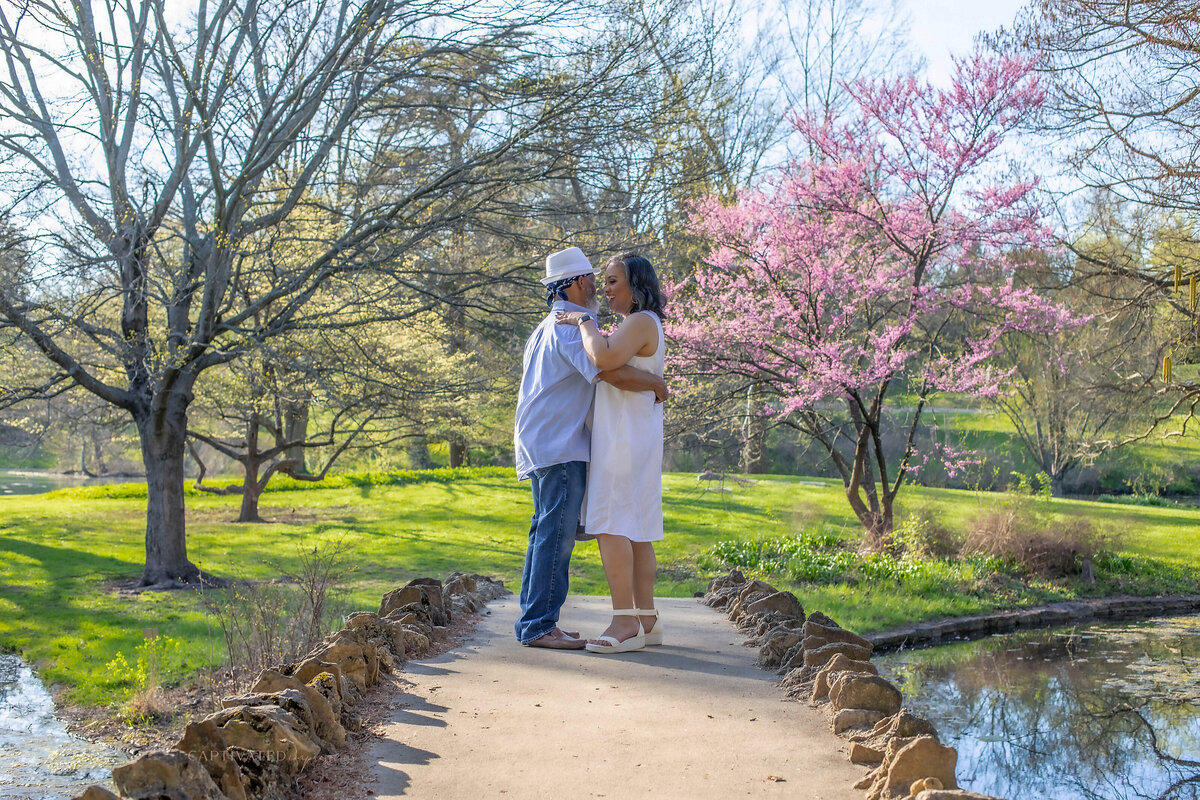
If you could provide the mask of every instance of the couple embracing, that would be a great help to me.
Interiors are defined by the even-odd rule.
[[[608,653],[628,652],[663,642],[654,599],[656,564],[653,542],[662,539],[661,469],[662,455],[662,402],[668,394],[663,377],[665,343],[661,323],[665,300],[650,261],[633,252],[609,260],[600,278],[610,310],[624,318],[607,337],[597,328],[596,272],[580,248],[573,247],[547,256],[545,284],[550,312],[526,342],[515,426],[515,456],[518,479],[530,479],[534,505],[520,595],[521,616],[515,626],[517,639],[526,646]],[[586,640],[558,628],[559,612],[567,596],[569,560],[577,537],[597,540],[612,600],[613,619],[602,635]]]

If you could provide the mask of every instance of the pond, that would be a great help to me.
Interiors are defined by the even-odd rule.
[[[935,725],[943,742],[958,748],[958,779],[964,789],[1009,798],[1046,798],[1054,800],[1200,799],[1200,616],[1182,616],[1127,623],[1107,623],[995,636],[989,639],[877,656],[874,660],[883,676],[902,689],[906,706]]]
[[[39,470],[12,470],[0,469],[0,496],[7,495],[39,494],[57,489],[78,486],[109,483],[141,482],[138,477],[104,477],[90,478],[85,476],[67,475]]]
[[[16,656],[0,654],[0,797],[4,800],[69,800],[92,783],[108,784],[113,767],[128,761],[128,756],[114,748],[90,743],[69,734],[63,722],[54,716],[54,707],[50,694],[29,667]]]

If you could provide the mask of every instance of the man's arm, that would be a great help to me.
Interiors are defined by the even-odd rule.
[[[609,383],[619,389],[626,391],[653,391],[657,402],[663,402],[669,397],[669,391],[663,379],[655,374],[641,370],[626,364],[616,369],[599,372],[598,379]]]

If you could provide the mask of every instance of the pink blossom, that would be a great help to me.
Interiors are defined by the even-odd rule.
[[[1049,247],[1049,228],[1035,194],[1036,182],[999,178],[999,147],[1007,135],[1037,109],[1044,98],[1030,59],[977,55],[957,62],[957,76],[949,88],[941,89],[912,77],[853,84],[856,111],[843,120],[798,116],[792,121],[814,157],[795,161],[727,206],[710,197],[692,207],[691,230],[712,244],[706,260],[673,288],[673,319],[667,330],[677,343],[673,369],[681,373],[750,375],[770,389],[772,414],[827,411],[832,403],[860,402],[875,415],[862,424],[877,424],[889,387],[900,378],[916,385],[922,402],[938,390],[993,397],[1008,374],[991,363],[1003,337],[1013,331],[1053,332],[1079,324],[1068,312],[1013,280],[1025,264],[1012,255]],[[939,456],[956,470],[971,457],[952,448],[941,448]],[[911,434],[909,451],[893,479],[897,488],[916,451]],[[888,476],[876,475],[886,491]]]

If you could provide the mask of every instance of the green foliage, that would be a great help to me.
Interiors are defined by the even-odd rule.
[[[353,487],[364,488],[379,486],[403,486],[427,483],[450,483],[458,480],[499,477],[516,477],[513,468],[494,467],[439,468],[426,470],[410,470],[398,469],[379,472],[369,471],[333,474],[318,482],[297,480],[285,475],[274,477],[266,492],[290,492]],[[144,483],[126,483],[75,487],[57,490],[43,495],[49,499],[65,498],[80,499],[145,499],[148,489]],[[205,485],[217,488],[241,484],[241,479],[229,479],[224,481],[206,482]],[[184,493],[191,497],[201,497],[207,494],[188,485]]]
[[[1104,503],[1150,507],[1174,508],[1183,506],[1178,502],[1156,494],[1139,494],[1121,495],[1103,494],[1095,498],[1095,502]]]
[[[131,654],[132,664],[123,650],[118,650],[114,658],[106,664],[111,686],[145,690],[158,686],[164,678],[169,680],[182,676],[187,662],[179,640],[166,636],[150,636],[136,646]]]
[[[1010,484],[1007,490],[1020,494],[1033,496],[1046,500],[1053,496],[1050,476],[1045,471],[1039,471],[1033,475],[1028,475],[1016,470],[1009,473],[1016,481],[1015,485]]]

